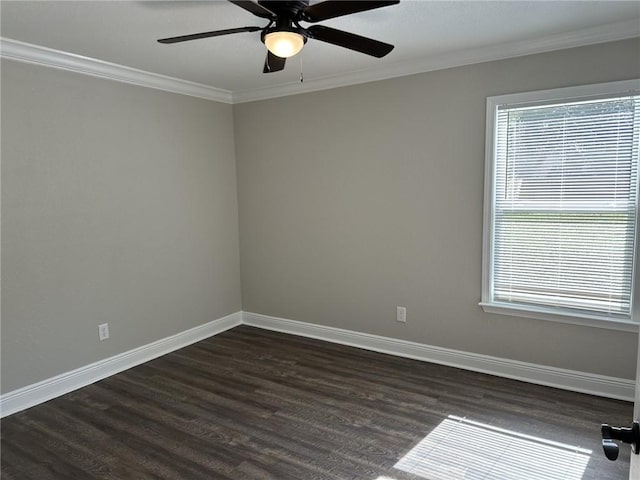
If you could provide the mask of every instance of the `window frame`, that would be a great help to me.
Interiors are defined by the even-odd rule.
[[[639,207],[640,200],[636,198],[636,214],[631,299],[631,313],[628,319],[600,314],[549,306],[536,306],[493,301],[491,297],[493,277],[492,262],[494,251],[493,239],[494,227],[494,193],[496,186],[495,172],[496,168],[496,146],[497,134],[496,130],[498,107],[506,104],[510,106],[540,105],[610,97],[618,95],[640,94],[640,79],[629,80],[502,95],[488,97],[486,103],[485,177],[484,182],[482,270],[482,289],[480,305],[485,312],[506,315],[633,332],[638,332],[640,319],[637,314],[640,301],[640,281],[639,276],[640,248]],[[636,127],[640,129],[640,118]]]

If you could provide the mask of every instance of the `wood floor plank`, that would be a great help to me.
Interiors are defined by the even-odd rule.
[[[627,425],[632,419],[632,404],[559,390],[275,332],[241,326],[1,420],[1,473],[3,479],[90,479],[350,480],[423,480],[429,478],[395,468],[396,463],[452,414],[502,429],[592,450],[582,480],[627,480],[630,449],[622,447],[618,462],[608,462],[600,450],[599,423]],[[484,480],[504,480],[487,472]]]

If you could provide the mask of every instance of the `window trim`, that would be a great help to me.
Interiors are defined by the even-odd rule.
[[[495,186],[495,150],[497,133],[495,128],[497,117],[498,107],[507,104],[513,107],[535,104],[553,103],[558,101],[567,102],[580,99],[593,99],[628,94],[640,94],[640,79],[629,80],[511,94],[488,97],[486,103],[485,175],[484,180],[482,270],[482,292],[480,305],[485,312],[595,327],[632,332],[638,332],[640,325],[638,315],[640,300],[640,266],[640,254],[637,253],[640,246],[640,237],[638,201],[636,203],[636,231],[634,248],[635,256],[633,264],[632,285],[631,315],[629,319],[567,309],[539,306],[512,304],[504,302],[491,301],[492,280],[491,263],[493,253],[494,207],[493,203]]]

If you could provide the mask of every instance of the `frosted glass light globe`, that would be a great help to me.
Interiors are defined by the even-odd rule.
[[[266,34],[264,38],[265,45],[270,52],[275,55],[282,58],[288,58],[298,53],[302,48],[304,44],[303,36],[295,32],[283,31],[279,31]]]

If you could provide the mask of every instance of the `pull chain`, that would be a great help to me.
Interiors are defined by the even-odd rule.
[[[302,52],[301,51],[299,55],[300,67],[300,81],[302,84],[304,80],[303,73],[302,55]]]

